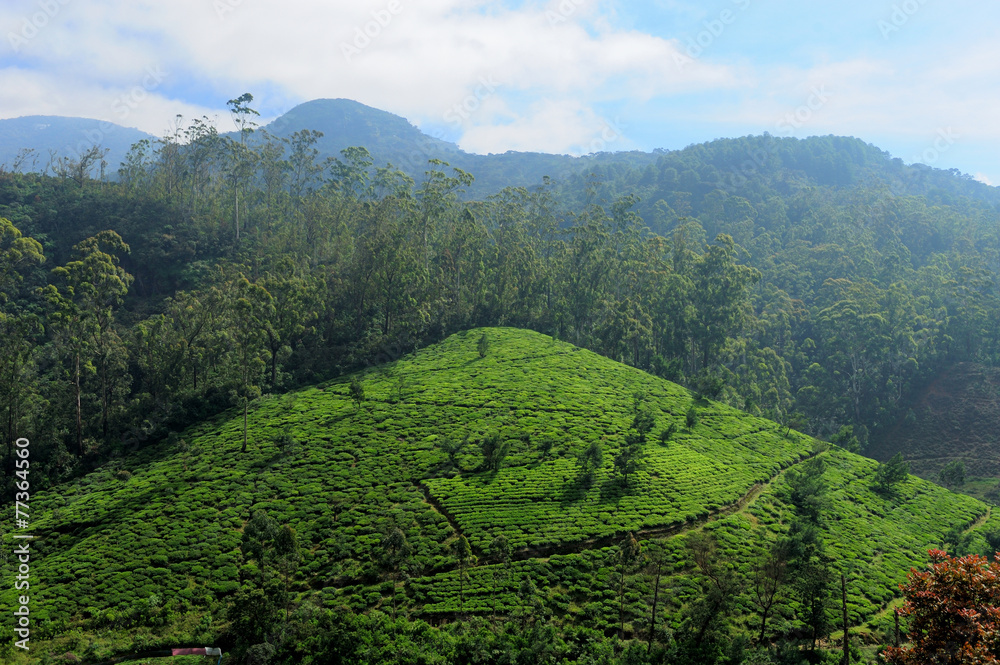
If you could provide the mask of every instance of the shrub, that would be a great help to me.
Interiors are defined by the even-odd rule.
[[[875,478],[876,488],[880,491],[885,492],[890,490],[894,486],[906,480],[909,470],[909,464],[904,461],[902,453],[898,452],[888,463],[880,464],[876,471]]]
[[[670,441],[677,430],[676,424],[672,423],[660,433],[660,439],[661,443],[665,444]]]
[[[957,487],[964,484],[966,478],[965,474],[966,470],[963,460],[953,460],[946,465],[940,472],[938,477],[940,482],[946,486],[951,487]]]

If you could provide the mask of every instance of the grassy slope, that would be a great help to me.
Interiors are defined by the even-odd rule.
[[[210,609],[218,627],[225,599],[252,570],[240,570],[239,534],[252,509],[266,509],[277,521],[293,525],[305,550],[295,589],[305,596],[317,591],[327,603],[359,610],[388,604],[389,588],[379,582],[372,560],[381,534],[394,523],[404,528],[416,554],[405,607],[419,616],[450,614],[458,610],[458,585],[448,547],[456,535],[448,515],[468,537],[484,563],[473,571],[465,610],[484,612],[493,605],[494,582],[484,547],[500,532],[521,548],[514,575],[498,587],[498,606],[517,609],[516,585],[528,573],[539,587],[547,609],[564,620],[605,626],[617,624],[609,543],[627,529],[665,538],[673,557],[666,612],[672,616],[697,589],[682,543],[690,529],[714,530],[725,554],[746,570],[756,551],[785,529],[792,513],[782,499],[782,479],[751,491],[809,453],[813,442],[794,432],[787,440],[777,426],[715,403],[699,402],[701,421],[689,431],[682,420],[693,400],[687,390],[540,334],[512,329],[490,329],[491,349],[485,360],[475,350],[481,331],[468,331],[362,377],[367,399],[359,410],[349,398],[347,378],[264,401],[250,413],[250,447],[241,455],[242,414],[192,427],[176,442],[102,470],[59,489],[32,497],[38,589],[33,589],[34,617],[54,633],[81,623],[85,629],[146,633],[123,619],[155,594],[173,609],[176,626],[171,635],[193,640],[212,631],[197,619]],[[835,499],[825,534],[838,567],[852,575],[851,603],[856,620],[871,616],[948,528],[969,523],[986,510],[981,504],[911,477],[896,499],[886,500],[869,489],[874,462],[833,449],[830,477]],[[632,416],[635,391],[645,391],[657,417],[652,439],[672,421],[681,428],[669,444],[649,443],[647,467],[625,491],[607,473]],[[494,430],[512,442],[511,453],[500,473],[475,472],[481,461],[475,442]],[[590,486],[582,482],[573,457],[595,439],[603,442],[605,463]],[[638,575],[630,584],[630,615],[641,617],[649,581]],[[437,440],[471,438],[453,469]],[[750,492],[751,500],[736,513],[719,510]],[[280,450],[272,438],[287,431],[298,441]],[[0,592],[5,607],[12,602],[12,589]]]

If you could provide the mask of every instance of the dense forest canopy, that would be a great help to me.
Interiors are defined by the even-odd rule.
[[[797,638],[812,663],[832,626],[835,573],[852,575],[851,620],[876,617],[896,591],[888,582],[916,561],[927,543],[942,539],[961,553],[984,552],[997,542],[996,519],[985,505],[908,478],[901,455],[880,466],[790,432],[793,428],[860,452],[912,415],[913,392],[956,363],[1000,362],[1000,199],[993,189],[955,173],[907,165],[856,139],[744,137],[642,156],[598,156],[577,173],[555,173],[538,187],[475,187],[477,174],[433,156],[417,177],[357,146],[325,159],[319,131],[304,129],[282,135],[257,128],[250,94],[229,102],[238,131],[226,136],[202,118],[160,140],[136,142],[113,179],[96,176],[101,149],[59,162],[54,176],[0,171],[0,418],[9,462],[18,436],[31,436],[31,492],[76,478],[73,493],[94,481],[141,516],[127,525],[109,521],[107,503],[84,490],[70,503],[54,492],[41,497],[51,531],[53,571],[75,550],[117,573],[131,565],[102,543],[113,531],[149,559],[143,575],[190,574],[198,583],[164,603],[141,578],[103,583],[86,592],[109,606],[101,612],[55,604],[42,629],[168,626],[178,612],[202,612],[198,627],[181,634],[226,639],[244,662],[297,662],[311,652],[345,660],[405,651],[473,663],[484,648],[526,661],[633,662],[741,662],[773,635]],[[216,541],[192,546],[140,492],[201,473],[221,459],[225,468],[212,483],[185,483],[169,502]],[[315,487],[349,478],[309,518],[286,490],[300,467],[276,469],[276,459],[326,467]],[[542,389],[546,370],[552,407],[581,399],[564,429],[496,402]],[[424,348],[398,365],[445,401],[406,405],[406,377],[373,372],[279,398],[275,395],[396,360]],[[486,182],[526,179],[554,161],[527,153],[480,159]],[[288,410],[296,427],[320,427],[309,407],[327,414],[325,442],[310,452],[304,442],[266,426]],[[506,506],[522,485],[487,482],[504,471],[542,493],[486,520],[483,502]],[[447,417],[466,438],[430,436],[413,446],[407,425]],[[350,447],[356,432],[394,432],[380,442],[393,470]],[[633,372],[596,356],[578,373],[570,346],[512,327],[534,330],[648,372]],[[436,357],[482,360],[481,373],[445,375]],[[550,489],[572,474],[570,512],[555,514]],[[437,630],[402,615],[466,619],[467,600],[478,617]],[[478,380],[478,411],[447,415]],[[318,590],[339,615],[296,601]],[[494,355],[548,368],[527,379],[527,365],[503,365]],[[72,594],[73,577],[62,575],[50,592]],[[848,624],[848,583],[843,582],[843,623]],[[705,397],[781,424],[744,416]],[[205,578],[208,551],[219,569]],[[631,514],[614,502],[639,500]],[[230,410],[223,429],[210,417]],[[661,574],[674,586],[660,597]],[[584,387],[606,403],[580,398]],[[607,418],[598,434],[585,427]],[[5,486],[17,481],[7,463]]]
[[[150,445],[207,414],[366,365],[381,363],[466,328],[498,324],[533,329],[573,342],[747,410],[859,448],[905,414],[908,392],[947,365],[966,360],[995,364],[1000,355],[998,195],[992,189],[953,173],[904,164],[854,138],[820,137],[802,140],[765,136],[723,140],[658,155],[654,164],[594,163],[592,169],[533,188],[507,188],[475,201],[465,196],[476,175],[432,158],[418,182],[390,164],[376,165],[365,147],[348,148],[337,159],[319,159],[320,131],[301,130],[284,139],[255,128],[247,95],[230,103],[239,132],[224,136],[202,119],[159,141],[135,144],[112,182],[91,178],[97,154],[65,166],[59,177],[6,172],[0,174],[2,342],[0,411],[7,440],[29,431],[45,445],[46,470],[54,479],[124,447]]]

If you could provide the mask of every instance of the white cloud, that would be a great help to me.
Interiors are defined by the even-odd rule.
[[[482,76],[504,84],[482,118],[493,118],[502,124],[493,130],[474,123],[465,145],[509,145],[511,127],[537,128],[559,115],[550,104],[532,108],[504,97],[576,99],[581,107],[565,116],[570,126],[551,130],[534,149],[568,150],[586,138],[581,127],[595,125],[588,107],[596,101],[738,86],[739,79],[730,68],[694,60],[680,65],[678,43],[638,32],[613,29],[596,0],[566,0],[545,6],[529,3],[515,11],[484,2],[380,0],[347,3],[307,0],[293,4],[240,0],[108,0],[76,0],[63,6],[13,58],[19,65],[15,79],[8,78],[17,94],[0,98],[0,117],[32,113],[104,116],[116,97],[133,88],[153,67],[176,75],[130,114],[129,122],[149,131],[169,124],[176,113],[203,113],[208,110],[181,98],[190,87],[220,91],[216,108],[224,111],[224,100],[250,90],[265,107],[287,109],[297,102],[324,97],[346,97],[405,116],[415,122],[440,122],[447,112],[473,94]],[[17,8],[0,9],[0,21],[16,24]],[[20,11],[30,11],[34,5],[23,3]]]
[[[621,123],[605,120],[584,105],[571,100],[545,100],[532,105],[528,112],[511,121],[503,123],[475,124],[468,128],[459,144],[466,151],[481,153],[504,152],[508,150],[544,152],[579,155],[595,152],[619,150],[629,147]]]
[[[0,23],[17,36],[26,24],[33,29],[30,39],[0,34],[0,117],[34,114],[80,115],[112,120],[160,135],[176,116],[218,115],[222,129],[230,129],[224,101],[250,90],[260,111],[272,115],[314,98],[350,98],[403,116],[421,126],[451,126],[467,149],[493,151],[513,149],[579,152],[604,132],[601,109],[616,105],[626,113],[647,104],[662,110],[662,126],[700,125],[704,141],[734,131],[772,131],[791,113],[806,117],[794,134],[850,134],[883,144],[897,139],[904,151],[923,151],[939,129],[951,127],[967,141],[1000,141],[1000,125],[993,116],[1000,100],[1000,47],[993,38],[936,34],[937,48],[881,39],[873,23],[866,30],[875,42],[861,48],[839,46],[824,61],[767,53],[736,53],[732,49],[760,17],[748,13],[698,58],[687,59],[683,39],[706,12],[704,6],[685,0],[658,0],[650,13],[687,17],[673,33],[667,19],[653,30],[623,28],[615,6],[625,12],[626,4],[603,0],[534,0],[515,9],[488,0],[364,0],[355,2],[246,0],[51,0],[58,9],[36,26],[40,0],[10,0],[0,5]],[[788,34],[823,17],[821,10],[786,4],[768,24]],[[801,113],[817,86],[829,94],[823,106]],[[150,70],[170,73],[151,91],[142,86]],[[484,96],[477,92],[482,78],[498,82],[497,91]],[[120,106],[138,86],[145,94],[139,104]],[[471,95],[474,109],[452,121]],[[763,4],[753,3],[754,13],[770,11]],[[809,52],[825,51],[834,41]],[[905,30],[920,30],[917,21]]]
[[[12,68],[0,69],[0,89],[17,91],[16,95],[5,96],[0,102],[0,114],[4,117],[17,117],[31,115],[54,115],[87,117],[135,128],[160,136],[175,125],[175,118],[179,113],[187,118],[216,115],[214,110],[163,96],[158,89],[170,74],[165,70],[151,68],[135,79],[132,85],[109,87],[95,87],[41,72]]]

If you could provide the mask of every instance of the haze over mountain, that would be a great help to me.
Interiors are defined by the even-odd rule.
[[[96,145],[109,149],[106,158],[108,175],[113,177],[130,147],[139,140],[156,138],[145,132],[106,121],[85,118],[52,116],[27,116],[12,119],[0,120],[0,167],[11,170],[47,172],[54,156],[74,159]]]
[[[319,161],[340,157],[343,149],[353,146],[364,146],[372,155],[375,167],[392,164],[418,181],[422,181],[430,159],[440,159],[477,177],[469,194],[483,196],[507,186],[531,186],[541,184],[544,175],[559,179],[586,170],[590,165],[622,162],[642,166],[656,160],[651,152],[603,153],[587,157],[517,152],[483,155],[463,151],[456,144],[427,135],[402,117],[346,99],[319,99],[301,104],[258,129],[286,140],[299,130],[315,130],[323,134],[315,146],[319,151]],[[19,166],[20,170],[47,171],[53,155],[74,160],[96,145],[107,149],[107,177],[116,178],[118,168],[133,144],[144,139],[156,142],[160,138],[133,128],[128,128],[103,120],[41,116],[0,120],[0,164],[9,170]],[[228,118],[217,118],[217,130],[232,124]],[[19,157],[25,149],[35,151],[26,158]],[[237,132],[221,132],[223,136],[237,137]],[[262,133],[256,133],[255,140],[262,141]]]
[[[296,131],[311,130],[323,133],[314,146],[319,152],[317,162],[342,157],[341,150],[358,145],[370,151],[376,168],[390,163],[421,183],[431,159],[438,159],[472,174],[476,179],[466,195],[473,198],[486,196],[508,186],[537,186],[547,176],[558,182],[584,177],[593,170],[607,181],[609,170],[640,169],[687,155],[703,157],[723,167],[727,181],[713,184],[727,191],[746,183],[748,172],[767,174],[790,168],[819,184],[851,185],[870,177],[891,179],[907,193],[924,194],[930,189],[955,186],[965,194],[991,201],[1000,201],[997,188],[975,181],[955,169],[946,171],[919,164],[910,165],[861,140],[845,137],[836,143],[845,150],[838,158],[841,165],[833,167],[828,154],[807,162],[777,145],[789,146],[799,139],[771,137],[767,134],[756,140],[755,150],[733,156],[731,139],[722,139],[673,151],[637,152],[601,152],[582,157],[534,152],[514,152],[484,155],[467,152],[454,143],[428,135],[402,117],[348,99],[317,99],[297,106],[258,128],[252,140],[262,142],[265,132],[281,139],[290,139]],[[106,176],[116,180],[118,169],[133,144],[144,139],[155,143],[160,137],[102,120],[48,116],[30,116],[0,121],[0,164],[8,170],[47,171],[54,157],[76,159],[93,146],[107,147]],[[221,128],[232,124],[228,118],[217,118],[214,123]],[[639,187],[647,183],[633,182],[621,185]],[[99,178],[98,164],[90,175]],[[860,160],[865,168],[846,162]],[[220,134],[235,138],[236,131]],[[792,159],[780,159],[782,152]]]

